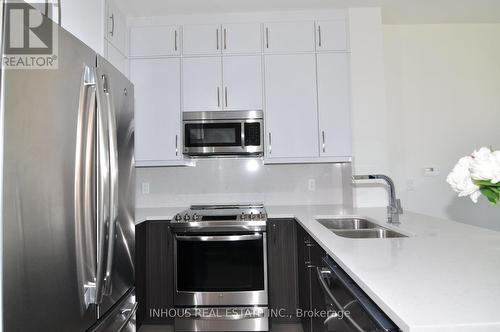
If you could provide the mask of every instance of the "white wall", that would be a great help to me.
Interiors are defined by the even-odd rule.
[[[444,180],[459,157],[469,154],[472,150],[481,146],[491,146],[500,150],[500,25],[453,25],[384,25],[385,69],[388,109],[387,114],[389,139],[388,144],[390,172],[394,176],[405,209],[494,229],[500,230],[500,207],[491,207],[485,200],[476,206],[469,199],[458,199]],[[438,175],[434,177],[424,177],[422,169],[427,166],[437,167]]]
[[[386,110],[384,71],[383,29],[381,18],[381,12],[379,8],[358,8],[349,10],[351,49],[351,104],[353,136],[354,173],[361,174],[388,173],[387,117]],[[387,205],[388,194],[384,185],[375,183],[367,183],[359,182],[356,186],[355,194],[356,198],[356,205],[362,207]]]
[[[352,204],[352,193],[350,182],[342,183],[343,178],[348,180],[351,172],[350,164],[315,164],[307,165],[303,164],[287,165],[263,165],[262,159],[233,159],[223,158],[198,160],[196,167],[137,168],[137,207],[184,207],[193,204],[218,204],[229,203],[262,202],[268,205],[308,204]],[[150,183],[150,193],[146,195],[142,194],[142,183]],[[315,179],[315,190],[310,192],[308,180]]]

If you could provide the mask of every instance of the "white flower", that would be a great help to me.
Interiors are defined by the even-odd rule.
[[[500,151],[493,152],[488,148],[483,147],[477,151],[475,151],[472,155],[473,160],[469,167],[470,167],[471,175],[472,179],[477,180],[490,181],[494,184],[500,182]]]
[[[472,157],[462,157],[447,178],[447,181],[452,187],[459,195],[459,197],[469,196],[475,204],[476,203],[481,194],[478,186],[473,183],[471,176],[470,167],[474,160]]]

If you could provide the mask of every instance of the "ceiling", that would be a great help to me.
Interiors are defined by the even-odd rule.
[[[154,16],[162,16],[178,14],[190,14],[244,12],[283,10],[312,10],[332,8],[363,7],[381,7],[382,9],[384,23],[389,24],[436,23],[500,23],[500,0],[120,0],[119,4],[126,15],[131,17]]]

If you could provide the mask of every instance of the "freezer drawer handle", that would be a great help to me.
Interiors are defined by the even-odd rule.
[[[125,309],[121,311],[121,312],[122,315],[126,315],[128,312],[128,315],[124,322],[121,324],[117,331],[118,332],[119,332],[123,331],[130,321],[135,315],[137,311],[138,307],[138,303],[136,302],[131,309]]]

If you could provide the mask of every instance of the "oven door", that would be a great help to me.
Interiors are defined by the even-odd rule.
[[[220,155],[257,154],[262,153],[263,149],[262,138],[262,121],[258,120],[201,120],[199,121],[184,121],[184,153],[190,155]]]
[[[240,306],[244,305],[261,306],[268,305],[267,286],[267,256],[265,232],[261,233],[230,235],[175,235],[174,253],[175,267],[174,280],[176,292],[175,297],[175,305],[180,306]]]

